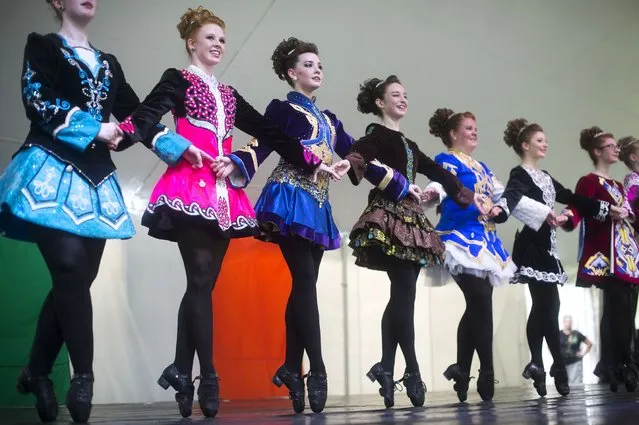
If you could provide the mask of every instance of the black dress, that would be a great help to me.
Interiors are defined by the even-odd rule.
[[[554,209],[556,201],[573,206],[586,215],[596,216],[602,207],[600,202],[574,194],[570,190],[565,188],[545,171],[519,166],[512,169],[504,194],[498,205],[509,211],[513,211],[523,195],[549,207],[527,212],[539,222],[543,222],[539,228],[535,229],[526,224],[523,229],[517,231],[511,257],[518,267],[517,271],[511,280],[511,283],[533,283],[564,284],[567,280],[567,276],[561,263],[557,249],[557,238],[556,229],[550,226],[545,220],[549,212]],[[507,212],[496,218],[495,222],[502,222],[506,220]]]

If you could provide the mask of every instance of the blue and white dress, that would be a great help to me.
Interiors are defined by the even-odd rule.
[[[6,169],[0,175],[0,234],[17,240],[32,241],[31,231],[34,225],[62,230],[80,236],[104,239],[123,239],[132,237],[136,232],[126,208],[109,150],[105,144],[96,140],[101,124],[109,121],[111,114],[121,120],[134,111],[139,104],[139,99],[126,80],[120,65],[114,56],[100,51],[71,47],[62,36],[56,34],[40,35],[32,32],[28,37],[25,49],[22,77],[22,100],[31,126],[28,136]],[[166,129],[145,144],[167,163],[176,163],[191,143]],[[128,147],[123,140],[120,149]]]
[[[442,273],[441,269],[430,270],[428,283],[436,286],[450,283],[449,275],[469,274],[482,278],[488,278],[493,286],[509,281],[516,271],[516,267],[497,234],[494,222],[486,216],[481,214],[474,204],[463,210],[452,200],[448,198],[438,183],[433,182],[428,186],[436,189],[440,196],[431,205],[439,204],[441,219],[435,228],[446,247],[444,269],[449,273]],[[485,164],[460,151],[452,149],[436,156],[435,161],[456,176],[464,186],[485,197],[487,209],[501,198],[504,187]]]

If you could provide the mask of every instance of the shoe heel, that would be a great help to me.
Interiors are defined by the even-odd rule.
[[[283,385],[283,381],[280,379],[278,375],[275,375],[272,379],[272,383],[278,387],[278,388],[282,386]]]
[[[447,381],[451,381],[453,378],[453,374],[451,370],[451,368],[447,368],[443,374],[443,375]]]
[[[371,382],[375,382],[376,380],[375,374],[374,374],[372,370],[366,374],[366,375]]]
[[[522,376],[526,379],[531,379],[531,375],[529,371],[527,370],[529,369],[525,369],[522,373]]]
[[[170,384],[162,375],[157,381],[158,385],[159,385],[165,390],[167,390],[169,388]]]

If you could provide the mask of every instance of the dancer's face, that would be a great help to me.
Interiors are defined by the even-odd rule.
[[[392,83],[386,87],[384,98],[376,100],[376,104],[383,115],[395,120],[403,118],[406,114],[408,106],[408,101],[406,92],[403,86],[398,83]]]
[[[594,150],[595,155],[598,159],[598,161],[602,161],[604,163],[611,164],[616,163],[619,159],[619,153],[620,149],[615,139],[611,137],[606,137],[601,143],[599,147]]]
[[[529,156],[534,159],[540,159],[545,158],[548,148],[548,143],[545,134],[541,131],[537,131],[531,135],[529,139],[522,144],[522,148],[525,154]]]
[[[288,70],[288,75],[291,79],[296,90],[305,93],[311,93],[322,85],[323,77],[323,67],[319,57],[314,53],[308,52],[308,53],[299,54],[297,62],[294,67]]]
[[[85,24],[89,22],[94,18],[99,0],[53,0],[52,4],[56,9],[61,11],[62,13],[63,20],[68,20]]]
[[[478,141],[478,133],[475,119],[464,117],[460,122],[457,129],[451,131],[451,139],[454,147],[464,152],[472,152],[477,147]]]
[[[198,30],[193,35],[188,41],[188,45],[191,52],[191,56],[197,58],[204,66],[215,66],[220,62],[224,54],[226,41],[224,31],[219,25],[213,23],[209,23],[204,25]]]

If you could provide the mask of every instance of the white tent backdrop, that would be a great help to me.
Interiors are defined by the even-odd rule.
[[[98,16],[92,26],[91,40],[99,49],[116,54],[133,86],[143,98],[167,67],[182,67],[187,61],[175,25],[187,7],[204,4],[227,21],[227,52],[217,77],[235,86],[259,111],[273,98],[282,98],[289,89],[273,75],[269,58],[278,41],[292,35],[318,43],[325,70],[325,85],[318,94],[318,104],[335,112],[354,136],[360,136],[371,119],[356,112],[355,99],[359,83],[369,77],[396,74],[403,80],[410,98],[410,110],[402,130],[432,156],[444,147],[427,133],[426,120],[438,106],[475,112],[482,142],[475,156],[487,163],[504,180],[518,159],[501,141],[507,119],[523,116],[541,123],[550,139],[550,155],[542,165],[569,188],[592,167],[586,153],[578,149],[578,131],[595,123],[619,136],[636,133],[639,109],[639,54],[635,44],[639,38],[639,4],[634,0],[536,0],[433,1],[337,0],[204,0],[198,1],[146,0],[111,0],[101,2]],[[174,354],[177,309],[186,282],[176,245],[149,238],[138,222],[153,183],[163,170],[156,157],[140,146],[116,155],[122,186],[134,213],[139,234],[130,241],[108,243],[100,274],[93,287],[96,335],[96,402],[137,402],[172,399],[172,393],[161,391],[154,380]],[[332,394],[376,392],[376,386],[365,380],[364,373],[381,355],[380,319],[388,296],[387,276],[355,267],[349,252],[334,251],[324,257],[319,284],[324,351]],[[24,0],[6,4],[0,17],[0,44],[3,56],[1,68],[0,167],[5,167],[29,128],[20,101],[19,83],[23,48],[28,33],[56,31],[52,10],[41,0]],[[427,290],[421,276],[416,306],[417,346],[422,371],[430,390],[452,390],[440,373],[455,360],[456,326],[464,308],[462,294],[454,285]],[[522,384],[521,371],[529,359],[526,337],[527,291],[524,286],[507,286],[495,290],[495,365],[499,388]],[[568,287],[562,289],[562,314],[574,315],[578,328],[597,343],[597,293]],[[368,186],[352,187],[346,182],[332,186],[331,199],[340,229],[347,232],[365,205]],[[569,270],[575,271],[577,233],[559,236],[559,249]],[[254,201],[276,159],[270,157],[247,191]],[[511,221],[498,229],[507,246],[511,246],[517,223]],[[588,380],[595,361],[595,349],[584,367]],[[238,131],[234,146],[240,147],[249,139]],[[614,170],[617,178],[626,173],[621,164]],[[397,373],[403,372],[403,362],[398,359]],[[344,342],[345,323],[349,339]]]

